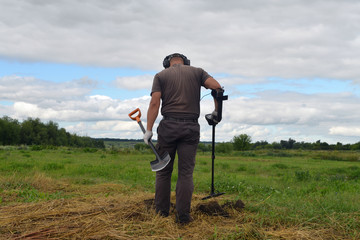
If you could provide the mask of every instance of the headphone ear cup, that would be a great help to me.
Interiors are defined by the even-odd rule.
[[[169,56],[165,57],[165,59],[163,61],[163,67],[166,68],[170,67],[170,65]]]
[[[185,55],[181,54],[180,55],[183,60],[185,66],[186,65],[190,65],[190,61]]]
[[[190,60],[185,57],[183,60],[184,60],[184,65],[190,65]]]

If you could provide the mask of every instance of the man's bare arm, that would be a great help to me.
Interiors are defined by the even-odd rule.
[[[161,92],[153,92],[152,95],[152,97],[150,101],[148,110],[147,115],[147,130],[152,131],[153,126],[156,119],[157,118],[160,106]]]
[[[221,88],[221,86],[214,78],[210,77],[205,81],[204,86],[208,89],[213,89],[213,90]],[[215,109],[215,111],[218,111],[218,104],[216,100],[217,99],[214,99]]]
[[[204,82],[204,84],[205,88],[210,89],[216,89],[221,88],[221,86],[218,81],[217,82],[214,78],[210,77]]]

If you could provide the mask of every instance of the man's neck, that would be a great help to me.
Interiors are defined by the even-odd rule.
[[[181,62],[175,62],[170,65],[170,66],[181,65],[185,65]]]

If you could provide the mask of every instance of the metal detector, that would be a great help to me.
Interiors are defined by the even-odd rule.
[[[228,96],[227,95],[223,95],[224,91],[223,89],[219,89],[217,90],[212,90],[212,95],[216,101],[218,106],[217,117],[215,117],[211,114],[209,114],[205,115],[205,119],[207,120],[208,124],[212,126],[212,169],[211,186],[211,190],[210,195],[207,196],[201,199],[203,200],[219,196],[225,194],[224,192],[215,192],[214,181],[214,171],[215,151],[215,128],[217,124],[221,121],[222,117],[222,104],[224,100],[228,100]]]

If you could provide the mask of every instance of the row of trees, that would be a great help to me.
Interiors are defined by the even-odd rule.
[[[93,139],[89,137],[79,136],[75,134],[71,134],[67,132],[64,128],[59,128],[58,124],[50,120],[48,123],[42,123],[39,118],[33,119],[29,118],[21,123],[18,120],[5,116],[0,119],[0,145],[41,145],[62,146],[85,147],[105,148],[104,141]]]
[[[326,142],[321,142],[321,140],[317,140],[316,142],[310,143],[302,141],[301,142],[297,142],[296,140],[290,138],[287,140],[282,140],[279,142],[268,143],[267,141],[258,141],[252,144],[250,144],[251,149],[262,149],[266,148],[277,149],[296,149],[317,150],[360,150],[360,141],[354,144],[343,144],[339,142],[336,143],[338,144],[329,144]]]
[[[18,120],[5,116],[0,119],[0,145],[19,145],[23,144],[28,145],[40,145],[63,146],[86,147],[105,148],[104,139],[95,139],[68,133],[64,128],[59,128],[58,124],[52,121],[46,123],[42,123],[39,118],[34,119],[29,118],[21,123]],[[282,140],[279,142],[268,143],[267,141],[259,141],[252,143],[251,135],[241,134],[240,135],[234,136],[231,142],[221,143],[216,143],[216,151],[221,152],[229,152],[233,150],[240,151],[262,149],[295,149],[318,150],[360,150],[360,141],[354,144],[343,144],[339,142],[336,144],[329,144],[319,140],[313,143],[302,142],[298,142],[294,139]],[[198,147],[199,151],[211,151],[211,144],[200,143]],[[137,150],[145,150],[143,145],[139,144],[134,148]]]
[[[290,138],[287,140],[282,140],[279,142],[268,143],[267,141],[259,141],[252,143],[251,135],[243,134],[239,134],[241,135],[234,136],[231,142],[216,143],[216,151],[226,153],[230,152],[234,150],[241,151],[263,149],[293,149],[316,150],[360,150],[360,141],[354,144],[343,144],[339,142],[336,144],[329,144],[325,142],[322,142],[319,140],[313,143],[302,142],[298,142],[295,140]],[[200,143],[198,147],[199,150],[204,152],[211,151],[211,144]]]

